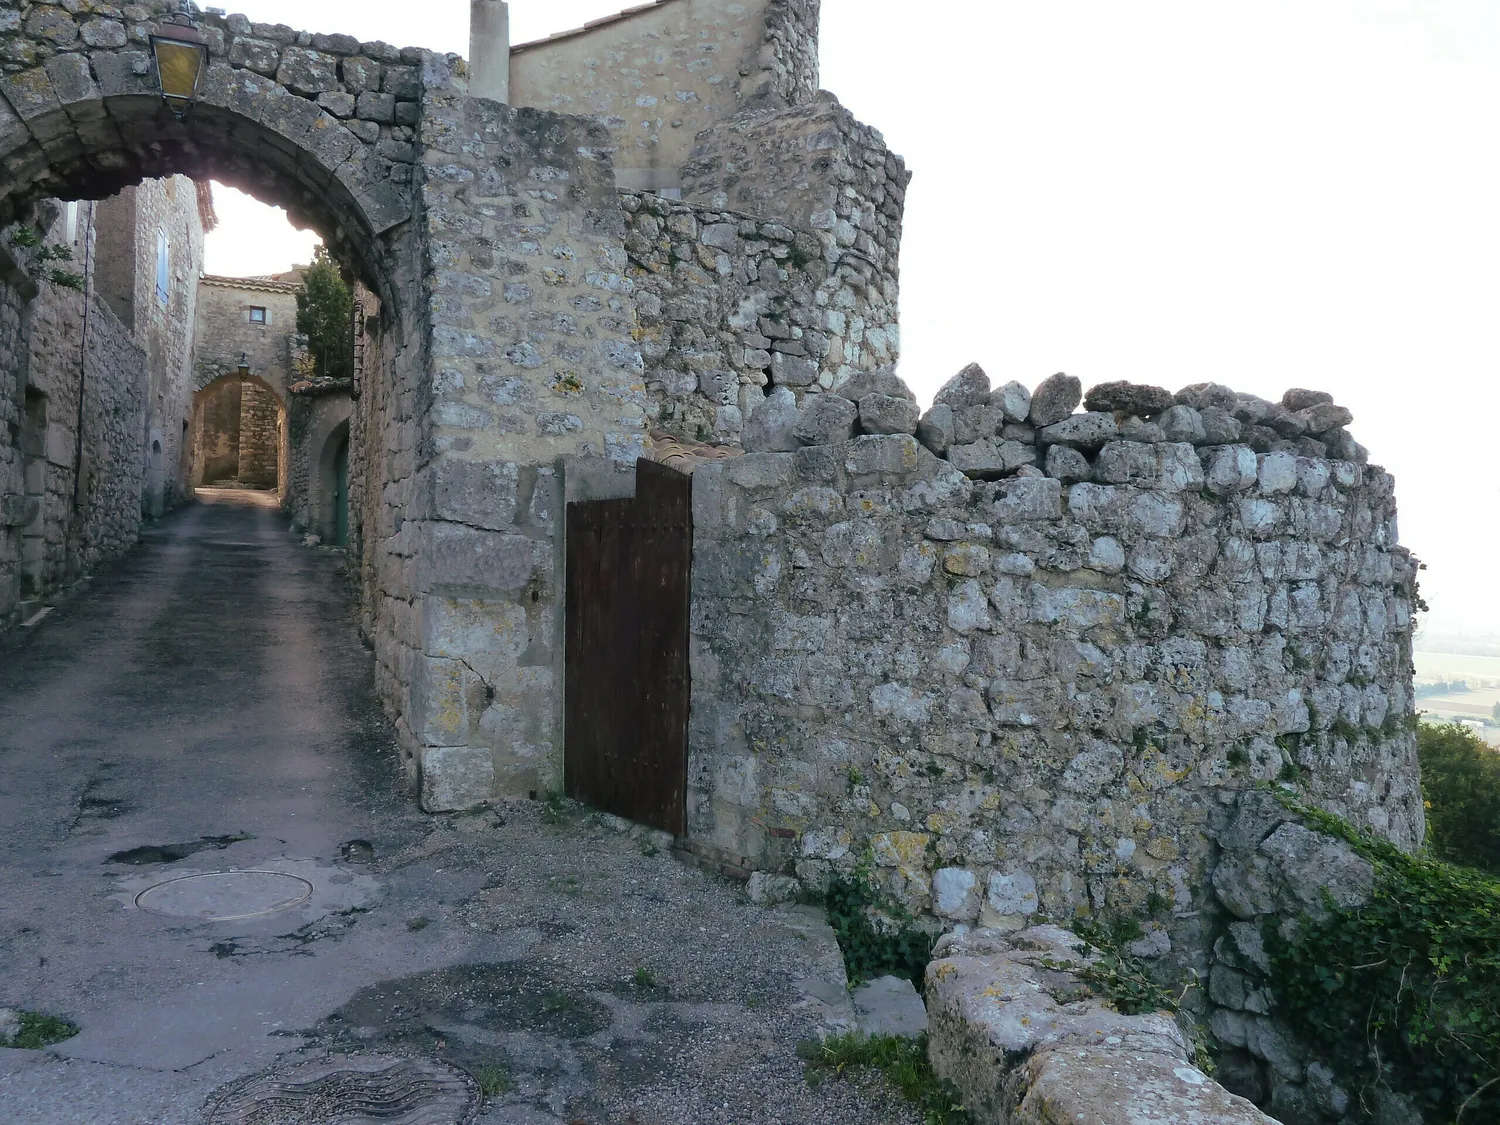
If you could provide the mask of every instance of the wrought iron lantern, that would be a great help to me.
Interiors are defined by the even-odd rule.
[[[177,118],[182,119],[197,99],[208,64],[209,48],[205,38],[184,3],[179,11],[162,22],[151,36],[151,44],[163,97]]]

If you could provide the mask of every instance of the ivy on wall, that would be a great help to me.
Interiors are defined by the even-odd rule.
[[[1405,854],[1386,841],[1358,831],[1342,819],[1283,797],[1284,803],[1306,819],[1308,826],[1346,841],[1376,867],[1372,899],[1364,906],[1340,909],[1329,897],[1322,918],[1307,917],[1264,934],[1273,972],[1275,1013],[1309,1043],[1316,1043],[1345,1081],[1360,1084],[1357,1092],[1370,1108],[1373,1092],[1381,1086],[1411,1097],[1431,1125],[1477,1125],[1500,1121],[1500,882],[1480,871],[1428,857]]]

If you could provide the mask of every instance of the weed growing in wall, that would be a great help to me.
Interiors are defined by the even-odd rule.
[[[1280,795],[1285,804],[1305,818],[1310,827],[1346,841],[1377,869],[1374,891],[1369,904],[1345,910],[1327,898],[1323,920],[1303,917],[1296,926],[1264,934],[1272,963],[1275,1013],[1309,1042],[1324,1050],[1344,1081],[1357,1084],[1367,1104],[1375,1087],[1385,1086],[1415,1099],[1429,1123],[1468,1125],[1500,1121],[1500,882],[1477,870],[1399,851],[1386,841],[1361,833],[1343,820]]]
[[[849,876],[834,875],[828,885],[825,899],[828,921],[834,931],[844,958],[846,973],[851,986],[886,974],[908,978],[921,988],[926,967],[931,959],[934,936],[916,926],[914,917],[904,908],[878,892],[872,885],[866,868],[862,867]]]

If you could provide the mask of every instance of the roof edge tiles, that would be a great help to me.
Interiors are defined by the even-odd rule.
[[[544,38],[513,45],[511,49],[512,54],[585,34],[597,28],[618,22],[639,14],[676,2],[676,0],[652,0],[652,2],[637,5],[617,13],[590,21],[579,27],[557,32]]]
[[[295,283],[278,282],[266,278],[248,277],[232,277],[216,275],[204,275],[199,278],[201,283],[222,287],[236,288],[275,293],[294,293],[302,291],[303,285]]]

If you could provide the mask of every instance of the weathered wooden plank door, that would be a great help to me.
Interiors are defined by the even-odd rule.
[[[572,502],[567,509],[566,676],[564,785],[567,795],[596,808],[679,835],[684,834],[689,694],[688,646],[691,554],[691,476],[643,459],[637,465],[637,495],[632,499]]]

